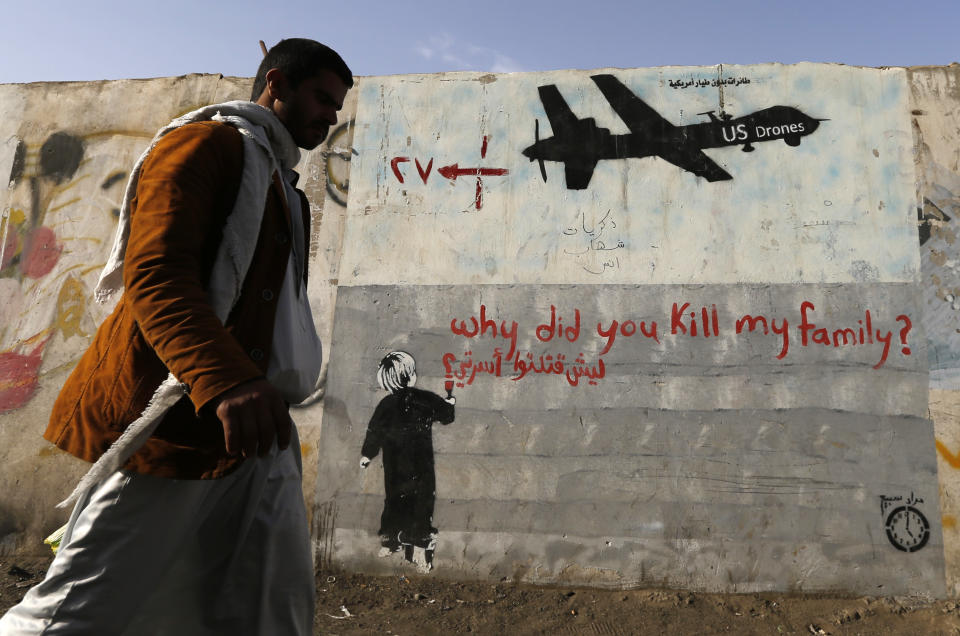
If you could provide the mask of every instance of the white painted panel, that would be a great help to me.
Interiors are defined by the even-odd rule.
[[[345,247],[339,284],[591,283],[908,282],[918,277],[919,261],[916,246],[916,184],[904,69],[868,69],[815,64],[773,65],[580,71],[499,75],[459,74],[370,78],[361,85]],[[544,161],[547,182],[542,181],[538,164],[521,153],[533,144],[536,119],[541,140],[554,135],[537,87],[554,86],[580,123],[589,118],[615,136],[631,133],[590,75],[610,74],[659,114],[676,135],[694,135],[695,128],[679,128],[708,122],[707,110],[732,116],[714,126],[734,140],[737,120],[780,105],[822,122],[794,148],[780,139],[754,142],[750,153],[740,144],[701,151],[732,178],[710,182],[657,156],[599,160],[585,189],[568,189],[562,162]],[[636,144],[640,151],[620,149],[621,156],[652,151],[658,132],[636,125],[633,138],[620,137],[620,144]],[[476,174],[449,178],[453,169],[508,170],[507,174],[483,176],[478,191]],[[696,142],[670,142],[664,146],[687,158],[700,155]],[[582,139],[573,139],[569,157],[588,155]],[[648,112],[641,124],[658,117]]]

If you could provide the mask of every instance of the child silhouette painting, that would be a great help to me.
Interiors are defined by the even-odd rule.
[[[428,572],[432,567],[437,530],[433,525],[436,481],[435,477],[432,427],[435,421],[445,425],[455,421],[454,399],[449,390],[446,398],[431,392],[414,388],[417,378],[414,359],[408,352],[396,351],[386,355],[380,363],[377,378],[380,386],[390,393],[379,402],[369,423],[362,448],[361,467],[366,468],[372,459],[382,452],[385,496],[379,531],[381,545],[380,556],[384,557],[403,550],[405,558],[415,564],[421,572]]]

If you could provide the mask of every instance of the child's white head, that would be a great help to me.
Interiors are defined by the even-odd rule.
[[[385,390],[394,393],[405,387],[411,387],[415,385],[417,378],[414,358],[408,353],[401,351],[395,351],[388,354],[381,360],[377,376],[380,386]]]

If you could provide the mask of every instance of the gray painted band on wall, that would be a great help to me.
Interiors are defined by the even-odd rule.
[[[524,578],[554,582],[583,567],[574,580],[592,583],[599,567],[606,585],[657,583],[700,589],[840,589],[861,593],[927,593],[941,596],[945,585],[932,423],[926,418],[926,351],[919,319],[906,333],[908,348],[900,341],[901,315],[913,314],[916,290],[909,284],[858,285],[640,286],[434,286],[341,288],[338,297],[322,438],[318,501],[337,508],[332,561],[374,572],[389,567],[375,557],[383,484],[376,460],[365,472],[356,465],[366,425],[382,393],[375,383],[377,363],[387,350],[409,350],[417,360],[418,387],[440,393],[448,370],[461,371],[445,355],[489,361],[498,347],[503,358],[512,344],[502,331],[515,332],[521,359],[529,352],[606,361],[604,378],[575,386],[564,375],[529,373],[518,381],[516,367],[503,361],[499,377],[487,372],[459,379],[456,421],[433,430],[437,485],[434,524],[439,530],[435,567],[456,576],[512,576],[517,563],[528,563]],[[932,523],[923,549],[908,553],[890,545],[881,497],[912,498]],[[709,337],[669,332],[674,302],[705,310],[720,332]],[[884,343],[833,345],[832,330],[862,322],[868,309],[874,335],[892,334],[884,365],[876,368]],[[784,357],[780,335],[735,330],[735,322],[746,313],[788,320],[792,344]],[[637,333],[614,340],[605,355],[599,355],[608,342],[595,328],[608,332],[612,320],[658,322],[658,343]],[[549,322],[552,307],[570,327],[574,308],[580,309],[579,337],[540,341],[536,328]],[[800,343],[799,309],[802,302],[814,303],[808,318],[830,327],[831,344]],[[457,334],[461,321],[478,316],[481,303],[498,328],[470,338]],[[810,572],[832,571],[812,582]],[[718,564],[701,568],[706,554]]]

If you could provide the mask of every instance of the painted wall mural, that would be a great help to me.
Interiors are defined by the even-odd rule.
[[[435,491],[431,566],[436,573],[483,578],[511,577],[617,585],[651,583],[698,589],[846,589],[868,593],[945,592],[942,527],[932,516],[939,506],[933,426],[928,417],[928,341],[921,302],[918,203],[906,72],[803,64],[710,68],[620,69],[613,71],[371,78],[361,88],[322,437],[318,500],[335,520],[325,532],[326,559],[370,571],[402,571],[404,563],[372,558],[390,496],[390,476],[372,464],[358,476],[353,458],[365,445],[365,423],[381,402],[368,377],[387,351],[416,351],[418,386],[457,389],[457,422],[432,439]]]
[[[674,126],[632,92],[613,74],[598,74],[590,77],[606,99],[630,130],[628,135],[612,135],[608,129],[598,127],[593,118],[579,119],[574,115],[554,83],[538,87],[540,98],[554,133],[554,138],[539,140],[539,119],[535,127],[536,142],[523,150],[524,156],[539,161],[542,180],[547,181],[544,159],[564,163],[567,188],[576,190],[586,189],[598,160],[658,157],[710,182],[728,180],[734,178],[704,153],[702,149],[738,146],[745,152],[753,152],[755,143],[781,140],[789,146],[799,146],[802,137],[813,133],[823,120],[811,118],[792,106],[774,106],[737,118],[721,109],[718,117],[714,110],[699,114],[709,116],[709,123]]]
[[[361,87],[351,175],[351,215],[343,244],[364,243],[365,250],[345,250],[340,285],[376,284],[383,280],[382,263],[391,262],[396,281],[457,284],[537,281],[541,284],[634,283],[638,284],[776,282],[914,281],[920,266],[916,246],[916,194],[910,121],[904,117],[908,96],[902,71],[864,75],[857,69],[838,67],[824,78],[821,66],[724,67],[724,77],[750,76],[750,83],[712,87],[716,69],[631,69],[608,73],[547,73],[465,77],[424,89],[424,76],[369,81]],[[673,77],[691,74],[707,80],[706,86],[679,90],[669,87]],[[886,259],[876,258],[875,233],[883,235],[894,251]],[[472,171],[470,177],[436,178],[439,166]],[[695,173],[715,164],[710,175],[735,177],[710,182]],[[397,249],[418,255],[416,259],[394,259]],[[857,108],[857,119],[839,115]],[[711,110],[718,121],[701,121]],[[865,110],[862,103],[868,93],[872,102]]]
[[[813,64],[361,78],[329,143],[304,158],[302,182],[312,201],[310,300],[329,351],[326,393],[317,405],[297,411],[315,543],[320,560],[372,572],[607,585],[649,584],[730,591],[841,589],[868,594],[941,594],[960,591],[958,369],[960,320],[955,225],[960,214],[955,69],[865,69]],[[0,234],[0,458],[11,483],[37,484],[0,495],[18,529],[0,537],[0,552],[63,522],[49,513],[70,472],[37,470],[40,435],[58,375],[66,374],[108,309],[88,301],[113,231],[127,171],[156,128],[192,106],[248,93],[248,82],[213,75],[143,81],[0,88]],[[385,389],[376,375],[402,351],[415,360],[417,400],[393,409],[414,383]]]
[[[370,419],[361,450],[361,467],[366,468],[375,457],[382,454],[385,498],[378,532],[381,547],[378,556],[382,558],[402,551],[406,560],[416,565],[422,574],[431,571],[439,531],[433,524],[436,489],[432,428],[434,423],[449,424],[454,420],[455,399],[452,395],[452,382],[447,382],[447,398],[442,398],[437,394],[413,387],[417,381],[415,360],[408,352],[394,350],[381,360],[377,376],[378,384],[390,394],[380,401]]]
[[[635,584],[665,579],[682,586],[778,589],[794,580],[813,590],[826,577],[850,587],[943,585],[942,530],[932,523],[925,544],[909,553],[894,547],[887,536],[888,517],[877,514],[884,497],[913,496],[927,503],[914,506],[929,519],[938,502],[932,426],[926,418],[924,337],[914,326],[908,333],[905,355],[895,311],[916,301],[912,285],[875,283],[861,286],[633,286],[363,286],[340,288],[335,329],[322,440],[321,488],[336,513],[333,560],[373,571],[393,571],[390,561],[372,562],[386,493],[377,464],[358,475],[354,460],[364,443],[367,420],[383,395],[363,388],[350,364],[370,373],[386,350],[418,350],[418,385],[436,390],[451,381],[457,396],[457,422],[434,436],[436,487],[434,571],[453,576],[512,577],[518,564],[528,564],[541,580],[556,580],[575,563],[587,582]],[[866,338],[866,310],[875,334],[872,345]],[[344,347],[343,342],[379,343],[368,348]],[[849,327],[827,329],[821,317]],[[776,309],[794,305],[794,313],[778,315]]]
[[[0,166],[9,177],[0,230],[0,293],[3,321],[0,330],[0,413],[21,409],[35,394],[43,367],[49,371],[71,365],[76,360],[66,351],[49,360],[46,349],[55,336],[66,342],[73,338],[87,339],[93,332],[106,311],[88,302],[91,287],[105,259],[104,244],[115,225],[126,177],[123,156],[110,158],[97,155],[104,139],[115,138],[112,133],[79,134],[58,129],[41,140],[11,136],[0,149],[5,155],[0,161]],[[126,133],[126,140],[142,146],[149,134]]]
[[[659,334],[682,338],[721,338],[721,324],[717,304],[691,308],[691,302],[672,302],[669,317],[635,321],[631,319],[612,319],[609,324],[595,322],[594,334],[585,333],[586,339],[598,336],[603,345],[593,366],[587,364],[583,352],[568,360],[565,354],[554,355],[517,350],[518,323],[514,319],[508,328],[505,321],[499,321],[499,336],[503,341],[501,347],[494,348],[492,360],[477,360],[472,351],[466,350],[459,359],[456,353],[446,352],[442,359],[447,378],[455,378],[457,386],[472,385],[478,374],[519,381],[529,374],[554,374],[564,376],[572,386],[577,386],[582,378],[589,378],[588,384],[595,385],[606,375],[603,356],[609,352],[618,338],[623,342],[634,336],[647,339],[646,346],[662,345]],[[794,317],[769,316],[762,313],[747,313],[740,316],[725,316],[723,337],[730,343],[739,342],[741,335],[745,339],[755,332],[771,336],[775,343],[770,354],[779,349],[774,358],[779,361],[787,357],[792,347],[839,349],[872,347],[878,359],[872,368],[879,369],[886,363],[897,333],[900,355],[907,356],[913,354],[907,340],[914,324],[907,314],[896,315],[894,330],[876,328],[869,308],[853,323],[825,326],[815,320],[816,304],[803,299]],[[574,307],[572,324],[564,327],[563,317],[552,304],[549,309],[549,317],[535,327],[534,335],[539,343],[577,343],[581,335],[581,309]],[[488,317],[486,305],[481,304],[478,314],[465,320],[451,319],[450,333],[469,339],[480,337],[498,338],[498,322]],[[620,346],[645,346],[634,343]],[[466,349],[472,348],[468,340]]]

